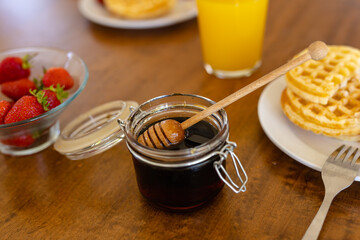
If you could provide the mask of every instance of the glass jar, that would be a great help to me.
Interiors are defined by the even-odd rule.
[[[137,141],[137,136],[154,123],[161,120],[171,118],[188,118],[200,111],[214,104],[214,102],[201,96],[180,94],[173,94],[152,99],[139,106],[135,101],[114,101],[96,107],[72,120],[62,131],[60,136],[54,145],[56,150],[70,159],[75,160],[87,158],[103,152],[125,139],[128,149],[131,153],[139,189],[143,196],[151,202],[164,208],[176,211],[184,211],[194,209],[207,202],[219,193],[225,184],[237,193],[246,191],[247,176],[239,160],[233,151],[237,144],[228,141],[229,133],[229,125],[226,112],[221,110],[213,114],[202,121],[206,126],[210,126],[214,134],[201,144],[196,146],[180,149],[164,150],[154,149],[140,145]],[[230,153],[235,169],[240,182],[239,186],[230,178],[225,169],[225,161]],[[188,136],[185,141],[192,138]]]
[[[132,112],[126,121],[119,121],[124,131],[128,149],[131,154],[136,174],[138,187],[142,195],[151,202],[158,206],[168,209],[178,211],[190,210],[198,207],[207,202],[219,193],[223,187],[225,183],[236,192],[245,191],[245,186],[247,179],[246,174],[239,160],[233,152],[235,144],[228,141],[229,133],[229,125],[226,113],[223,109],[202,120],[215,129],[217,134],[209,140],[202,144],[194,147],[174,150],[155,149],[144,146],[138,143],[137,138],[143,131],[156,122],[170,118],[188,118],[208,107],[215,103],[214,102],[201,96],[181,94],[174,94],[158,97],[150,100],[141,105]],[[233,160],[237,174],[241,183],[240,187],[235,184],[225,170],[225,161],[229,152]]]

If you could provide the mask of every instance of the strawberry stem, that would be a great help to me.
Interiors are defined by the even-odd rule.
[[[44,86],[42,81],[37,79],[38,78],[34,78],[33,81],[35,85],[37,90],[41,90],[44,89]]]
[[[60,84],[57,84],[55,89],[52,85],[48,89],[56,93],[57,98],[62,104],[63,100],[64,98],[65,100],[68,96],[68,92],[64,91],[64,87],[60,86]]]
[[[42,105],[44,110],[47,111],[49,110],[49,104],[47,100],[47,96],[45,96],[45,92],[41,90],[37,91],[38,90],[29,90],[32,95],[36,97],[37,101]]]
[[[45,94],[45,91],[43,90],[48,90],[56,93],[56,98],[62,103],[64,98],[65,100],[68,96],[68,92],[64,91],[64,87],[60,86],[60,84],[57,84],[56,88],[53,86],[51,86],[47,88],[43,88],[34,90],[29,90],[30,93],[37,98],[37,100],[43,107],[46,112],[47,110],[48,112],[50,103],[48,102],[48,98]]]
[[[25,69],[30,69],[32,67],[30,63],[29,62],[32,58],[36,56],[38,54],[31,54],[33,55],[26,54],[22,59],[22,68]]]

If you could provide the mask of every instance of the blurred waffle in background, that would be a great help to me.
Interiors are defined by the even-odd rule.
[[[105,7],[112,13],[117,16],[130,19],[144,19],[155,18],[166,14],[172,10],[177,0],[103,0]]]

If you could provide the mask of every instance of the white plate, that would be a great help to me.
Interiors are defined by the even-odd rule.
[[[78,4],[79,10],[83,16],[89,20],[101,25],[117,28],[132,29],[146,29],[163,27],[179,23],[185,21],[189,20],[197,16],[197,9],[195,0],[178,0],[172,11],[165,15],[157,18],[144,20],[132,20],[116,17],[106,10],[107,9],[95,0],[80,0]]]
[[[320,135],[302,129],[291,122],[288,119],[282,111],[280,103],[281,94],[286,85],[284,76],[271,83],[265,88],[261,94],[258,105],[258,114],[260,123],[264,131],[270,140],[281,150],[295,160],[315,170],[320,171],[328,156],[337,148],[343,144],[345,144],[356,147],[360,147],[360,143],[343,141]],[[358,175],[355,180],[360,182],[360,178]]]

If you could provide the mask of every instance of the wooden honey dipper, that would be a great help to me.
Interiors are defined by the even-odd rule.
[[[227,106],[275,79],[301,64],[311,59],[316,60],[320,60],[326,56],[328,50],[326,44],[320,41],[316,41],[309,45],[307,52],[293,59],[276,69],[230,95],[218,102],[191,117],[181,123],[175,120],[171,119],[164,120],[151,126],[143,133],[138,138],[138,142],[142,145],[158,149],[169,148],[182,142],[185,138],[185,129],[186,129],[212,114]]]

